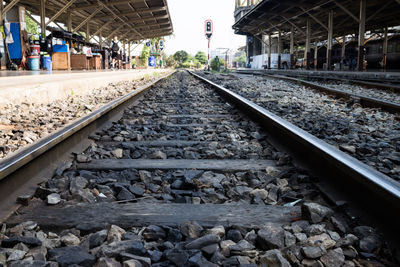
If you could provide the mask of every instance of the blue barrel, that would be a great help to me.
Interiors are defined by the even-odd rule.
[[[50,56],[46,55],[44,56],[43,57],[43,61],[42,65],[44,69],[48,70],[52,70],[52,61]]]
[[[31,71],[32,70],[36,71],[40,69],[40,57],[38,56],[29,56],[28,59],[28,67]]]

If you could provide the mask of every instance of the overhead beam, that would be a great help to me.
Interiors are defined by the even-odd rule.
[[[115,5],[123,4],[134,3],[143,3],[143,0],[113,0],[115,1],[111,1],[104,3],[103,4],[109,7],[111,7]],[[84,10],[90,8],[92,8],[98,6],[98,4],[88,4],[86,5],[82,5],[76,6],[73,10],[75,11],[80,10]]]
[[[91,15],[90,15],[85,19],[75,28],[74,28],[73,32],[76,32],[91,19],[101,10],[103,9],[103,6],[98,7]]]
[[[366,20],[366,22],[367,22],[376,17],[376,15],[377,15],[389,5],[392,3],[389,0],[388,2],[381,6],[376,12],[369,16],[368,17]]]
[[[350,11],[344,6],[336,1],[334,0],[333,1],[334,3],[345,12],[351,17],[358,22],[359,22],[359,19]],[[400,0],[398,0],[396,1],[400,1]]]
[[[46,24],[46,26],[48,25],[56,19],[70,7],[71,7],[76,0],[71,0],[62,8],[54,15],[50,19]]]
[[[10,3],[3,7],[2,14],[5,14],[6,13],[20,1],[18,0],[12,0]],[[0,0],[2,1],[4,0]]]
[[[307,11],[303,8],[302,7],[303,11],[304,11],[314,20],[324,28],[328,31],[328,27],[317,18],[308,11]]]
[[[156,12],[162,11],[166,9],[166,7],[156,7],[152,8],[148,8],[138,9],[134,11],[124,12],[119,13],[118,15],[121,16],[129,16],[138,15],[143,13],[147,13]],[[93,18],[96,19],[102,19],[107,18],[110,16],[108,15],[100,15]]]

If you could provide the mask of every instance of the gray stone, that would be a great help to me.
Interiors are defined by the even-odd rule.
[[[203,230],[203,228],[196,222],[184,222],[180,227],[180,229],[183,235],[189,238],[198,238]]]
[[[243,237],[240,231],[236,229],[232,229],[228,231],[226,235],[226,239],[231,240],[235,242],[238,242],[243,239]]]
[[[210,234],[203,236],[185,245],[187,246],[184,246],[188,249],[200,249],[208,245],[216,243],[219,243],[221,239],[220,238],[218,235],[213,234]]]
[[[88,183],[88,182],[85,178],[78,176],[76,177],[72,177],[70,182],[70,186],[69,189],[71,194],[78,194],[80,190],[85,189]]]
[[[102,257],[100,258],[99,258],[94,266],[95,267],[120,267],[122,266],[119,262],[112,258],[108,258]]]
[[[55,205],[61,202],[61,198],[59,194],[57,193],[52,193],[47,196],[47,203],[50,205]]]
[[[243,239],[244,240],[240,240],[237,244],[230,246],[230,250],[233,251],[241,251],[239,252],[251,250],[255,249],[255,246],[247,241]]]
[[[302,251],[305,257],[312,259],[315,259],[320,257],[325,254],[326,254],[326,252],[325,248],[321,247],[317,247],[307,246],[302,248]]]
[[[124,187],[123,186],[119,192],[116,197],[118,201],[130,200],[135,199],[135,195],[130,192],[129,190]]]
[[[128,253],[121,253],[120,255],[123,260],[131,260],[131,259],[139,261],[142,265],[144,267],[151,267],[151,259],[147,257],[143,257],[135,255]]]
[[[267,251],[264,255],[261,256],[260,261],[261,264],[264,264],[269,267],[289,267],[291,266],[289,262],[284,258],[279,250],[275,249]]]
[[[257,236],[256,243],[258,247],[264,250],[274,249],[277,248],[281,248],[285,246],[284,239],[284,230],[279,226],[271,225],[267,225],[258,231]]]
[[[190,266],[199,267],[216,267],[219,266],[215,264],[206,260],[202,255],[201,252],[196,253],[196,254],[189,258],[188,262]]]
[[[39,239],[34,237],[18,236],[14,236],[6,239],[1,242],[1,246],[5,248],[11,248],[18,244],[19,243],[24,243],[25,245],[32,246],[41,246],[42,244],[42,243]]]
[[[323,255],[320,259],[321,262],[327,267],[341,267],[345,261],[345,257],[341,249],[339,248],[340,249],[331,250],[326,253],[328,254]]]
[[[146,241],[151,241],[160,239],[164,239],[166,237],[166,233],[165,232],[161,227],[155,225],[151,225],[147,227],[146,228],[142,234]]]
[[[7,259],[7,262],[9,262],[23,259],[27,252],[20,250],[12,250]]]
[[[159,150],[150,155],[150,158],[153,159],[167,159],[167,155],[163,152]]]
[[[318,223],[322,221],[329,216],[333,215],[333,210],[327,207],[321,205],[317,203],[304,203],[302,206],[302,214],[303,218],[310,220],[313,223]]]
[[[100,231],[95,233],[91,235],[90,234],[89,241],[89,248],[92,249],[92,248],[100,246],[106,239],[107,237],[107,230],[102,230]]]
[[[285,245],[287,246],[291,246],[295,244],[296,242],[296,237],[294,235],[287,231],[284,232]]]
[[[219,249],[219,245],[220,244],[216,243],[214,244],[213,244],[206,246],[201,249],[206,255],[211,256]]]
[[[144,247],[142,242],[134,240],[127,240],[123,241],[116,241],[111,243],[107,245],[101,246],[97,253],[98,256],[105,256],[111,258],[116,257],[122,253],[124,252],[132,254],[140,255],[144,255],[146,253],[146,249]]]
[[[132,260],[128,260],[123,262],[123,267],[141,267],[143,266],[140,261],[133,259]]]
[[[40,260],[16,260],[18,261],[13,261],[8,264],[8,267],[51,267],[51,264],[48,262]],[[0,265],[1,267],[1,262]]]
[[[216,226],[212,228],[207,230],[207,233],[210,234],[215,234],[221,236],[219,237],[223,237],[225,234],[225,229],[222,225],[220,226]]]
[[[65,247],[52,249],[48,251],[48,256],[50,261],[56,261],[61,267],[74,265],[74,264],[87,267],[92,266],[94,265],[95,261],[96,258],[92,255],[85,252],[84,251],[82,247],[76,246],[74,247]]]
[[[166,258],[178,266],[184,266],[187,262],[189,258],[189,253],[183,250],[173,249],[166,252]]]
[[[148,250],[147,253],[150,257],[152,262],[156,262],[160,261],[161,258],[163,254],[162,252],[155,250]]]
[[[123,149],[119,148],[116,149],[111,152],[114,156],[114,157],[118,158],[122,158],[123,156]]]
[[[118,226],[114,225],[111,225],[107,235],[107,241],[111,243],[112,242],[117,241],[121,241],[122,237],[126,232],[126,231]]]
[[[139,197],[143,196],[143,195],[145,191],[144,189],[138,186],[130,186],[129,189],[129,191],[135,195],[135,196]]]
[[[61,242],[67,246],[75,246],[79,245],[80,241],[80,239],[76,236],[71,233],[69,233],[61,237]]]

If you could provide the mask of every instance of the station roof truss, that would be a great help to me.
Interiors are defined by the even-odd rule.
[[[89,32],[90,39],[101,34],[104,38],[109,39],[114,35],[118,36],[120,40],[135,41],[170,35],[173,31],[173,27],[168,8],[167,0],[63,0],[5,0],[6,4],[13,4],[17,3],[24,6],[31,14],[40,16],[41,2],[45,2],[45,16],[51,20],[46,22],[46,28],[51,21],[56,23],[63,22],[72,33],[80,32]]]
[[[360,0],[264,0],[253,7],[236,22],[233,26],[235,33],[245,35],[255,35],[268,34],[275,35],[280,31],[283,37],[293,29],[296,41],[296,43],[302,43],[306,38],[306,31],[307,19],[310,24],[311,40],[320,41],[327,39],[328,23],[328,13],[332,10],[334,15],[333,34],[336,37],[340,37],[359,33]],[[400,0],[389,0],[385,1],[377,0],[366,0],[366,20],[365,27],[366,31],[372,31],[386,27],[400,26]],[[289,38],[288,34],[285,38]]]

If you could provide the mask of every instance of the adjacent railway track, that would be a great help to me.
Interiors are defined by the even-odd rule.
[[[68,241],[61,241],[65,246],[75,247],[106,229],[106,236],[94,246],[97,250],[83,252],[80,258],[65,256],[73,250],[51,247],[46,259],[63,265],[76,264],[90,265],[103,260],[136,261],[145,266],[156,263],[163,264],[206,266],[252,264],[272,264],[277,262],[294,264],[318,259],[325,263],[334,260],[344,264],[353,260],[361,262],[377,251],[360,247],[360,255],[352,258],[339,251],[333,251],[334,247],[340,248],[353,227],[356,233],[361,231],[346,214],[369,215],[362,219],[378,226],[393,234],[398,228],[399,218],[390,216],[400,210],[400,188],[398,183],[383,174],[347,155],[246,99],[194,73],[179,72],[133,92],[24,151],[0,162],[2,218],[10,226],[33,220],[42,230],[59,232],[61,240],[67,232],[80,240],[72,246]],[[315,244],[311,242],[325,237],[321,255],[311,256]],[[19,209],[17,214],[8,217],[16,208],[13,201],[23,193],[28,194],[19,200],[28,206]],[[321,222],[327,223],[332,237],[319,235],[329,230],[314,231]],[[297,247],[301,256],[289,257],[286,247]],[[135,249],[124,247],[128,242],[135,242]],[[377,259],[392,260],[377,252]],[[368,233],[358,239],[373,238]],[[164,244],[155,246],[153,240]]]
[[[337,89],[331,87],[327,85],[324,85],[309,81],[306,79],[313,79],[317,77],[292,77],[288,75],[266,74],[260,71],[241,70],[236,73],[243,74],[262,75],[270,78],[279,79],[290,81],[301,84],[310,88],[338,97],[357,100],[363,107],[380,108],[388,112],[399,113],[400,111],[400,104],[395,102],[380,99],[375,97],[371,97],[367,95],[368,93],[367,91],[362,94],[353,93],[345,90]],[[400,88],[396,85],[373,82],[352,80],[345,80],[332,77],[328,79],[336,81],[341,81],[377,88],[385,88],[386,90],[390,90],[394,93],[398,93]],[[328,78],[317,78],[320,79],[326,79]]]

